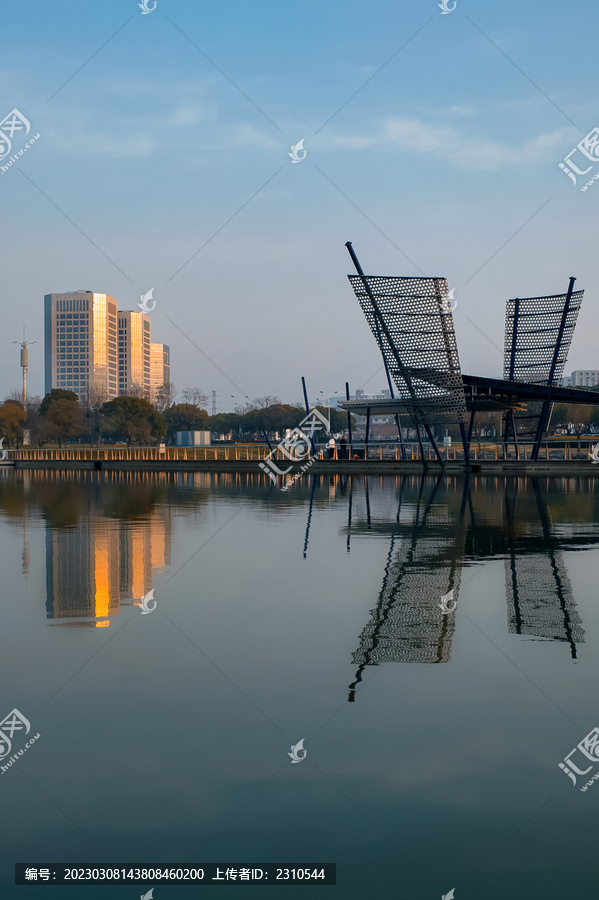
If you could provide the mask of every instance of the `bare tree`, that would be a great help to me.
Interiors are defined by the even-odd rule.
[[[14,388],[5,396],[4,402],[9,401],[16,402],[23,405],[23,391],[18,389]]]
[[[208,397],[203,390],[197,387],[188,387],[182,390],[182,402],[188,404],[197,406],[201,408],[205,408],[208,401]]]
[[[265,396],[254,399],[251,404],[247,405],[251,409],[264,409],[274,405],[278,405],[282,404],[282,399],[276,396],[265,395]]]
[[[31,437],[31,433],[37,426],[39,418],[39,410],[41,405],[42,399],[39,395],[27,396],[26,407],[27,418],[24,424],[24,443],[28,443]]]
[[[142,385],[138,383],[133,383],[128,389],[125,396],[133,397],[139,399],[148,399],[146,391]]]
[[[156,391],[153,402],[159,412],[163,413],[174,404],[177,394],[176,386],[172,382],[168,382],[161,385]]]

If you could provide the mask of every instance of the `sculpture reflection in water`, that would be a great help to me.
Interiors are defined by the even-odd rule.
[[[486,560],[504,558],[508,632],[568,644],[572,659],[577,659],[577,646],[585,640],[562,550],[598,546],[598,536],[592,506],[592,494],[588,494],[588,523],[554,525],[547,493],[550,480],[544,479],[543,488],[537,478],[478,478],[475,491],[470,478],[459,481],[440,476],[435,480],[424,477],[402,478],[397,493],[388,488],[372,491],[367,478],[358,497],[350,485],[348,505],[347,546],[349,552],[353,536],[390,536],[381,590],[352,658],[358,669],[349,688],[349,702],[354,702],[357,688],[367,667],[389,662],[443,663],[449,662],[463,566],[480,565]],[[565,496],[560,478],[560,491],[555,494],[558,517]],[[451,601],[446,612],[442,600],[450,591]],[[397,508],[390,508],[391,496]]]

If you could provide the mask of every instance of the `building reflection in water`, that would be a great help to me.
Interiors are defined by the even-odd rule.
[[[106,627],[122,607],[138,602],[151,590],[155,574],[171,564],[172,515],[194,516],[215,491],[228,502],[248,504],[268,517],[278,508],[307,510],[303,555],[307,558],[315,524],[314,511],[334,507],[346,509],[347,525],[343,530],[348,553],[364,538],[383,540],[386,547],[381,556],[382,583],[352,658],[357,670],[349,689],[351,701],[367,667],[390,662],[442,663],[450,660],[457,615],[443,612],[441,600],[451,593],[451,608],[458,604],[464,569],[493,559],[504,560],[508,633],[518,636],[567,644],[574,660],[584,635],[563,554],[598,546],[599,537],[595,479],[587,476],[545,478],[479,475],[369,477],[317,476],[302,478],[285,494],[260,473],[181,473],[0,470],[0,512],[4,519],[23,526],[23,573],[30,569],[28,519],[44,522],[46,529],[46,614],[51,623],[76,627]]]
[[[395,492],[385,485],[385,494],[371,488],[372,479],[366,478],[358,499],[350,483],[348,507],[347,548],[351,549],[351,536],[390,537],[381,590],[351,660],[357,667],[354,680],[349,686],[349,702],[353,702],[366,667],[388,662],[440,663],[449,661],[456,614],[443,612],[442,599],[451,591],[451,608],[457,605],[462,567],[504,558],[508,632],[568,644],[572,660],[577,658],[577,645],[584,642],[584,633],[562,551],[597,547],[599,538],[594,511],[594,479],[558,479],[586,483],[586,511],[577,503],[575,525],[564,508],[564,494],[553,488],[557,522],[552,514],[546,478],[542,486],[538,478],[479,478],[473,488],[472,477],[457,481],[452,478],[409,477],[401,479]],[[393,510],[390,505],[391,497],[397,505]]]
[[[150,479],[125,473],[60,472],[49,470],[33,470],[13,473],[10,481],[3,477],[0,507],[4,515],[22,519],[24,531],[23,574],[29,574],[28,517],[37,506],[45,525],[46,573],[46,616],[53,624],[87,628],[109,627],[111,619],[124,607],[139,602],[152,587],[155,574],[171,564],[171,506],[160,501],[164,499],[160,476],[152,475]]]
[[[142,599],[152,587],[154,572],[161,571],[170,563],[171,521],[169,509],[154,510],[146,520],[134,524],[107,520],[101,516],[100,511],[87,508],[77,530],[59,530],[46,526],[46,603],[47,617],[53,620],[80,619],[97,620],[67,623],[76,626],[107,627],[111,617],[118,614],[122,606],[129,606]]]

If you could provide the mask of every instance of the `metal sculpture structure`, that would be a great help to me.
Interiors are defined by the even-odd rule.
[[[444,463],[430,426],[437,424],[458,423],[460,430],[467,465],[476,412],[504,412],[503,437],[506,460],[509,427],[519,459],[518,436],[532,440],[531,460],[537,460],[544,434],[548,426],[554,402],[599,405],[599,393],[561,387],[560,383],[584,294],[584,290],[574,291],[575,278],[571,277],[567,291],[562,294],[507,300],[505,327],[503,379],[466,375],[461,372],[450,298],[445,278],[420,277],[365,276],[351,244],[346,245],[358,274],[348,277],[382,355],[390,394],[390,400],[345,400],[339,405],[348,412],[366,416],[365,456],[367,452],[371,415],[393,415],[396,420],[403,458],[406,458],[400,423],[400,416],[416,429],[421,459],[425,459],[422,443],[421,428],[425,431],[439,461]],[[467,435],[464,424],[468,411],[470,415]]]
[[[358,274],[348,276],[350,282],[382,354],[391,397],[398,400],[406,414],[417,429],[420,441],[420,426],[424,427],[437,455],[441,459],[430,427],[431,423],[458,422],[463,432],[467,413],[464,389],[447,283],[445,278],[370,276],[364,274],[350,242],[347,247]]]
[[[506,381],[557,387],[560,383],[584,294],[583,290],[573,292],[575,278],[571,276],[568,289],[564,294],[508,300],[506,304],[503,377]],[[517,448],[518,435],[534,437],[532,458],[537,459],[543,434],[548,425],[553,405],[550,392],[538,408],[531,408],[523,414],[506,413],[504,423],[504,440],[507,444],[508,424],[510,423]]]

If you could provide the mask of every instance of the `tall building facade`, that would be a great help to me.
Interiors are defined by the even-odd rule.
[[[170,387],[170,350],[169,346],[159,343],[151,343],[151,352],[150,385],[151,401],[155,402],[159,399],[162,389]]]
[[[128,310],[118,312],[118,395],[134,395],[138,394],[149,400],[151,385],[151,325],[149,316],[141,312]]]
[[[107,294],[81,290],[72,292],[46,294],[44,300],[45,393],[55,388],[70,390],[77,394],[80,400],[85,399],[91,388],[104,395],[108,401],[117,396],[117,301]]]

